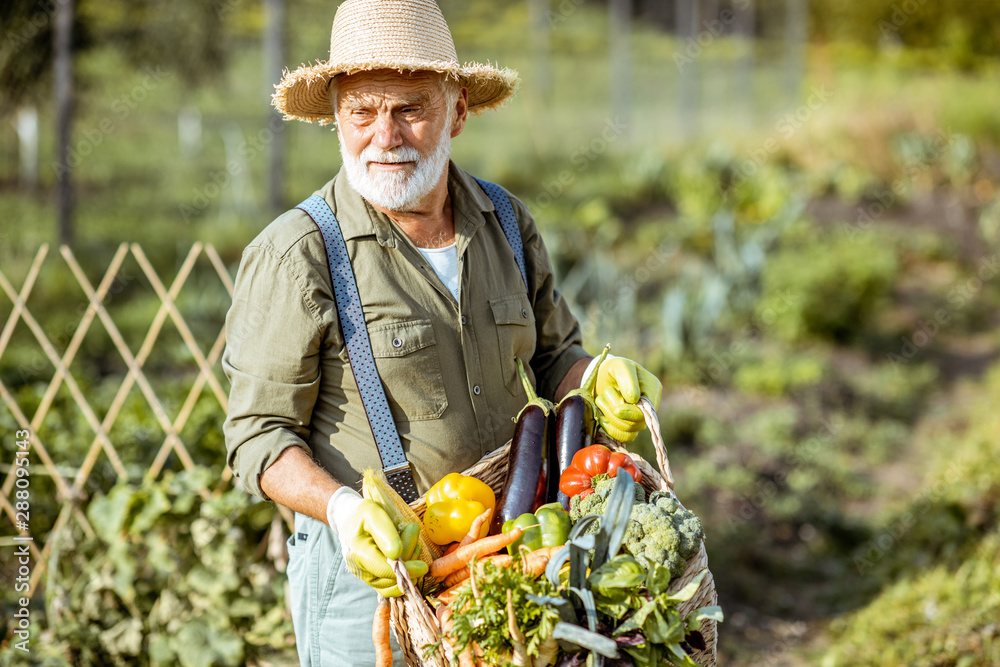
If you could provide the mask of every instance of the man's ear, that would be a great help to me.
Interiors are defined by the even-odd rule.
[[[455,112],[451,134],[452,139],[456,137],[463,131],[468,114],[468,95],[466,87],[462,87],[456,100],[454,110]]]

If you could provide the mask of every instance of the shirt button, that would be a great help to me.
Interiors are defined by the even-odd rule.
[[[475,385],[473,388],[473,391],[475,395],[480,395],[481,393],[481,389],[479,385]]]
[[[467,319],[464,315],[460,317],[460,321],[462,325],[465,325],[467,323]]]
[[[397,348],[401,347],[402,345],[402,340],[399,338],[394,338],[392,341],[392,345]]]
[[[522,316],[522,317],[527,318],[528,316],[528,312],[524,309],[523,308],[521,312]]]

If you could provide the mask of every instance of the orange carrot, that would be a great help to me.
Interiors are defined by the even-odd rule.
[[[487,509],[484,513],[478,516],[472,523],[468,533],[461,541],[459,546],[465,546],[479,539],[483,524],[488,522],[492,513],[492,509]]]
[[[376,667],[392,667],[393,661],[393,656],[390,641],[390,605],[387,599],[380,596],[375,616],[372,633],[376,656]]]
[[[448,588],[435,596],[445,605],[450,604],[456,596],[459,589],[469,581],[470,577],[470,568],[467,566],[449,576],[445,580],[445,584]],[[481,575],[487,562],[492,563],[498,567],[510,567],[513,561],[512,557],[506,554],[489,557],[476,561],[476,573]]]
[[[452,553],[461,546],[461,542],[453,542],[444,550],[443,554],[446,555]]]
[[[445,611],[440,620],[444,640],[454,649],[449,636],[453,631],[453,624],[451,620],[451,613],[445,606]],[[458,655],[459,663],[459,667],[475,667],[475,660],[473,655],[472,646],[470,645]]]
[[[477,572],[482,572],[485,563],[490,562],[499,567],[509,567],[513,561],[513,557],[507,554],[498,554],[477,559]],[[470,574],[469,566],[465,566],[460,569],[448,575],[444,581],[444,585],[449,588],[459,583],[468,579]]]
[[[450,574],[444,579],[443,584],[446,588],[451,588],[465,581],[469,578],[469,569],[467,565],[458,570]]]
[[[495,552],[505,547],[520,538],[523,533],[523,529],[518,527],[513,529],[508,533],[485,537],[465,546],[459,548],[451,554],[445,555],[435,560],[431,563],[429,575],[436,578],[443,578],[460,569],[474,558]]]
[[[521,559],[524,572],[533,576],[539,576],[544,573],[549,560],[562,546],[546,547],[522,554]],[[477,559],[476,572],[482,573],[485,564],[489,562],[499,567],[510,567],[513,562],[513,557],[505,553]],[[469,579],[470,573],[470,566],[466,566],[446,576],[443,583],[448,590]]]
[[[442,602],[444,606],[450,605],[454,600],[457,594],[459,588],[460,588],[467,582],[464,580],[453,586],[438,594],[437,595],[438,599]]]
[[[555,553],[563,547],[560,546],[541,548],[531,552],[524,556],[522,561],[525,573],[535,576],[539,576],[545,572],[548,562]]]

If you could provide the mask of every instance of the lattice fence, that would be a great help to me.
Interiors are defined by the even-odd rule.
[[[26,326],[53,374],[31,415],[18,404],[15,387],[7,386],[0,375],[0,411],[9,410],[18,428],[31,431],[32,475],[48,475],[54,484],[61,510],[47,535],[33,535],[34,541],[29,543],[37,565],[32,572],[31,587],[34,591],[44,571],[53,539],[74,520],[86,535],[93,536],[93,530],[84,511],[87,484],[101,455],[105,456],[118,479],[131,479],[127,461],[120,457],[112,431],[132,390],[137,388],[149,409],[150,417],[163,433],[163,440],[143,475],[152,479],[160,476],[171,457],[186,469],[197,465],[181,435],[205,389],[217,404],[219,429],[227,410],[228,392],[219,362],[224,346],[224,331],[220,329],[210,340],[199,343],[177,302],[196,267],[201,267],[201,274],[215,275],[231,298],[234,280],[213,245],[194,244],[168,286],[138,244],[120,244],[99,282],[94,286],[69,247],[60,247],[61,260],[83,292],[87,304],[64,349],[59,350],[28,304],[43,272],[55,268],[47,245],[39,248],[18,290],[0,266],[0,288],[14,306],[0,333],[0,362],[4,362],[16,330]],[[129,255],[159,302],[137,349],[133,352],[107,306]],[[107,408],[95,408],[87,390],[90,379],[76,376],[72,367],[91,328],[102,326],[127,370]],[[157,381],[145,369],[168,321],[173,325],[198,370],[185,389],[186,396],[172,415],[154,387]],[[74,409],[89,427],[90,443],[82,462],[64,462],[38,434],[54,412],[53,407],[60,390],[68,390]],[[16,514],[12,498],[16,477],[10,469],[0,490],[0,508],[16,527]],[[231,472],[222,468],[217,486],[201,490],[204,496],[221,493],[230,483]],[[290,526],[292,518],[288,511],[280,507],[285,522]]]

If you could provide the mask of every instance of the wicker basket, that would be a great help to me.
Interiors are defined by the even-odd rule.
[[[439,650],[426,654],[421,648],[438,641],[441,629],[433,612],[409,578],[404,568],[398,567],[397,575],[404,587],[404,596],[390,599],[393,626],[398,640],[408,664],[412,667],[448,667],[452,656],[446,642],[441,642]],[[660,472],[637,454],[629,452],[642,476],[642,486],[648,491],[673,489],[674,484],[657,418],[652,404],[643,397],[640,405],[651,433]],[[509,444],[485,457],[462,473],[476,477],[488,484],[499,494],[504,484]],[[706,649],[693,653],[692,658],[704,667],[716,667],[717,626],[716,621],[702,620],[700,629],[706,645]],[[717,604],[717,596],[712,575],[708,571],[694,597],[678,606],[680,613],[685,616],[696,608]],[[680,590],[702,571],[708,568],[707,555],[703,541],[697,552],[688,559],[686,571],[671,584],[670,591]],[[626,451],[620,442],[608,439],[601,434],[597,441],[617,451]],[[423,497],[410,504],[421,518],[426,506]]]

